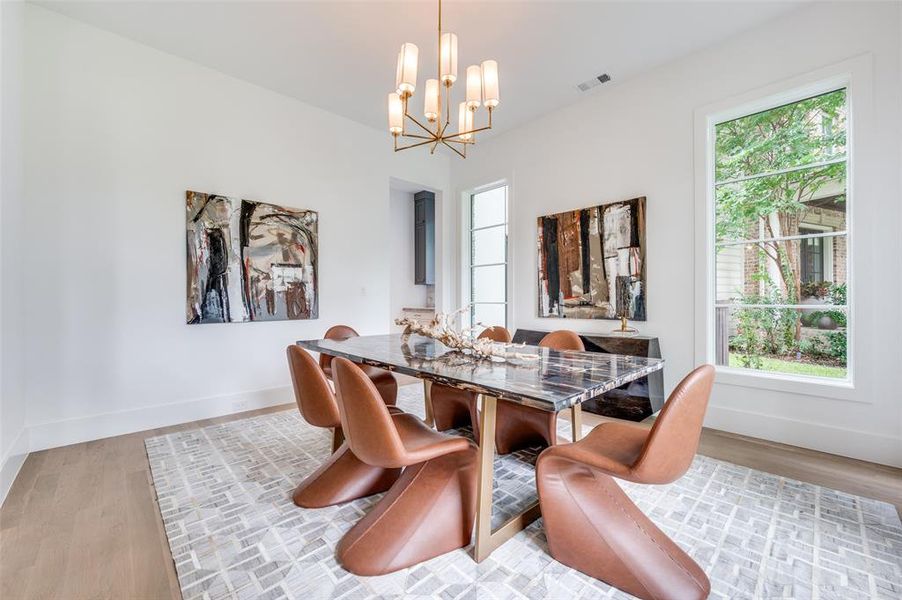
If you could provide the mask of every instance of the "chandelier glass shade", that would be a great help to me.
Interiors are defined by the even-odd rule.
[[[423,89],[423,117],[427,120],[425,124],[410,113],[411,101],[417,89],[418,47],[410,42],[402,44],[397,60],[395,84],[395,91],[388,95],[389,131],[393,136],[394,151],[399,151],[411,148],[429,146],[430,153],[434,153],[439,144],[449,148],[462,158],[466,158],[467,146],[475,144],[477,132],[491,129],[493,110],[500,104],[498,65],[495,60],[487,60],[478,65],[469,65],[462,74],[466,89],[465,100],[458,104],[457,130],[452,132],[452,87],[458,79],[458,40],[454,33],[442,32],[442,0],[438,0],[438,51],[437,78],[426,80]],[[487,124],[478,128],[475,124],[476,113],[482,105],[487,109]],[[401,146],[401,138],[412,142]],[[408,122],[412,124],[413,131],[408,131]]]

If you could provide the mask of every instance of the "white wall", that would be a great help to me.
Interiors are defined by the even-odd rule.
[[[20,293],[22,252],[21,241],[23,202],[23,166],[21,154],[22,133],[23,55],[23,5],[19,2],[1,2],[0,7],[0,114],[0,216],[0,349],[0,503],[5,496],[25,458],[28,448],[27,434],[25,430],[26,412],[22,346],[24,339],[23,320],[24,298]]]
[[[415,180],[440,191],[448,189],[449,159],[421,153],[393,154],[387,134],[34,6],[26,7],[26,210],[24,279],[28,421],[32,450],[291,400],[283,348],[297,339],[319,337],[329,325],[344,321],[364,334],[387,332],[390,306],[390,269],[385,251],[397,232],[389,217],[389,178]],[[189,326],[185,324],[185,192],[188,188],[320,211],[320,315],[319,320]]]
[[[898,305],[902,293],[896,260],[902,251],[899,168],[900,160],[900,5],[896,3],[813,4],[720,45],[635,78],[600,89],[582,102],[477,145],[467,161],[452,162],[452,179],[458,192],[506,177],[511,182],[514,325],[548,329],[564,326],[586,332],[606,332],[615,325],[610,321],[542,319],[536,318],[536,216],[644,195],[648,197],[648,322],[638,325],[643,332],[659,336],[667,363],[665,376],[668,389],[695,365],[696,315],[694,228],[693,118],[695,109],[866,53],[873,70],[872,110],[878,119],[856,125],[862,128],[853,178],[854,208],[854,348],[857,387],[844,398],[763,390],[754,379],[750,385],[717,385],[707,419],[708,426],[890,464],[902,465],[902,352],[899,347],[902,322]]]
[[[392,331],[402,329],[392,324],[395,318],[401,317],[403,307],[425,307],[427,300],[427,286],[414,284],[415,255],[414,250],[414,193],[392,188],[390,195],[390,215],[389,220],[395,233],[390,239],[390,269],[391,273],[390,290],[390,315],[389,324]]]

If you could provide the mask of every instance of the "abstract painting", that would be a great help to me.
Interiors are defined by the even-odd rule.
[[[646,321],[645,196],[630,200],[545,216],[538,217],[538,316],[543,317],[563,317],[585,319],[616,319],[624,314],[631,320]]]
[[[186,195],[187,221],[187,320],[188,324],[311,319],[318,318],[318,275],[317,270],[318,212],[222,196],[188,191]]]

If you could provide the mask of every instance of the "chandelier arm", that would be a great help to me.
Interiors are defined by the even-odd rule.
[[[472,145],[476,143],[471,140],[463,140],[447,138],[444,138],[440,141],[444,142],[453,143],[464,145]]]
[[[443,108],[442,101],[442,94],[440,86],[436,92],[436,101],[437,103],[435,116],[433,121],[430,121],[430,124],[434,124],[434,129],[433,134],[439,137],[442,126],[442,121],[441,117]]]
[[[458,137],[462,135],[470,134],[474,134],[483,131],[491,130],[491,126],[485,126],[483,127],[474,129],[466,131],[455,133],[447,136],[443,136],[445,140]]]
[[[396,152],[399,151],[417,147],[432,143],[436,140],[432,139],[429,139],[424,141],[412,144],[406,146],[396,147],[395,150]]]
[[[437,93],[437,99],[436,114],[434,119],[435,125],[435,129],[432,133],[437,136],[440,135],[441,123],[442,103],[442,99],[441,90],[439,89]]]
[[[420,135],[421,134],[404,133],[406,134],[401,134],[403,138],[404,137],[408,138],[425,139],[432,140],[436,137],[432,134],[428,136]]]
[[[466,158],[465,154],[453,146],[449,144],[446,140],[442,139],[441,141],[445,146],[449,148],[456,153],[462,158]]]
[[[425,126],[418,120],[414,117],[405,111],[405,117],[409,118],[412,121],[428,134],[430,137],[434,137],[434,132]],[[408,135],[404,132],[402,132],[403,135]]]
[[[442,137],[447,125],[441,126],[441,130],[436,133],[434,143],[430,150],[430,154],[434,154],[436,148],[438,144],[442,142]]]
[[[442,135],[447,125],[442,126],[439,118],[437,128],[440,127],[437,131],[434,138],[434,142],[430,150],[430,154],[434,154],[435,150],[437,146],[442,140]]]
[[[493,109],[490,107],[488,107],[488,124],[482,127],[466,131],[459,132],[455,134],[451,134],[447,136],[442,135],[443,138],[451,140],[451,138],[458,137],[462,135],[471,134],[492,129],[492,119]],[[473,142],[467,142],[470,143],[475,143]]]
[[[406,94],[401,94],[402,107],[403,115],[406,116],[408,112],[408,100],[409,96]],[[400,134],[405,136],[406,132],[406,121],[402,115],[401,131]]]

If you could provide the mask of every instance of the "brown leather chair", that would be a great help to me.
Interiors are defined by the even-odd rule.
[[[430,391],[433,414],[436,429],[442,431],[467,425],[471,426],[477,443],[479,439],[477,405],[477,394],[467,391],[439,384],[433,384]],[[506,328],[499,326],[495,326],[484,329],[479,335],[479,339],[490,339],[496,342],[507,343],[511,342],[511,336]]]
[[[501,400],[497,403],[495,444],[498,454],[506,454],[524,448],[534,446],[553,446],[556,442],[556,434],[557,414],[532,407]],[[581,338],[575,332],[567,330],[557,330],[548,334],[539,342],[539,346],[559,351],[568,350],[585,351]]]
[[[388,405],[396,405],[398,386],[394,375],[388,371],[367,365],[360,365],[368,377],[372,380],[384,401]],[[345,325],[336,325],[328,329],[324,335],[324,339],[340,341],[360,335],[352,328]],[[331,364],[333,357],[326,354],[320,354],[319,364],[327,378],[332,379],[332,373]]]
[[[477,476],[477,448],[467,439],[440,433],[427,426],[419,417],[407,414],[392,415],[381,400],[373,383],[353,362],[337,357],[332,363],[343,429],[352,450],[362,461],[376,468],[389,469],[404,467],[401,477],[366,516],[347,532],[337,546],[337,560],[351,573],[366,576],[387,574],[469,545],[475,516]]]
[[[615,482],[614,477],[645,484],[664,484],[676,480],[687,471],[696,452],[706,409],[714,379],[714,367],[705,365],[692,371],[674,390],[651,429],[623,422],[603,423],[579,442],[549,447],[539,457],[537,463],[537,484],[546,535],[552,556],[562,563],[643,599],[675,598],[686,599],[707,598],[711,585],[703,570],[639,510]]]
[[[288,361],[296,400],[301,415],[308,423],[316,427],[331,428],[333,432],[332,454],[328,460],[298,485],[293,494],[293,500],[296,505],[306,508],[318,508],[345,502],[385,491],[397,480],[401,472],[399,468],[384,468],[368,465],[362,462],[351,452],[348,444],[343,442],[341,423],[337,401],[323,373],[311,355],[300,347],[292,345],[287,348]],[[394,411],[400,412],[398,408],[392,407]]]

